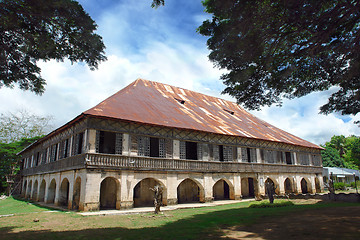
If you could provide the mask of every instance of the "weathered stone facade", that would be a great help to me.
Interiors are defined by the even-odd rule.
[[[167,205],[191,202],[205,202],[224,199],[239,199],[261,195],[265,195],[265,181],[271,181],[276,185],[276,194],[295,193],[315,193],[323,190],[321,158],[321,148],[284,142],[188,129],[155,125],[120,119],[82,114],[67,124],[22,151],[22,195],[37,201],[51,203],[85,211],[104,209],[121,209],[153,205],[153,192],[149,189],[158,184],[163,187],[163,204]]]
[[[78,209],[86,211],[112,207],[118,209],[152,204],[150,188],[159,183],[164,189],[163,204],[176,204],[180,202],[204,202],[219,199],[239,199],[246,197],[265,194],[264,182],[269,178],[276,184],[278,194],[307,192],[312,193],[321,191],[323,187],[320,150],[284,144],[204,133],[193,131],[182,133],[176,129],[168,129],[155,126],[140,126],[140,124],[110,120],[87,118],[61,133],[55,134],[35,147],[23,153],[23,195],[35,200],[67,206],[71,209]],[[186,160],[186,148],[180,146],[187,142],[197,143],[196,153],[198,159]],[[159,149],[157,157],[150,157],[149,147],[151,142],[142,140],[150,138],[165,144],[156,145]],[[231,157],[225,155],[220,162],[219,152],[210,149],[222,149],[219,147],[231,149]],[[115,137],[113,142],[98,139],[105,133],[112,133]],[[117,153],[108,153],[104,147],[100,147],[105,141]]]

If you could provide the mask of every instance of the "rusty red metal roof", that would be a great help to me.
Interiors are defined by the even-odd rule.
[[[113,118],[141,123],[163,126],[173,128],[180,128],[207,132],[212,133],[264,140],[321,149],[321,147],[293,135],[271,125],[259,119],[246,111],[236,103],[184,89],[156,82],[140,79],[137,80],[94,107],[84,112],[83,114],[101,117]]]

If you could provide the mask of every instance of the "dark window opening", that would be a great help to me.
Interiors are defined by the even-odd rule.
[[[186,159],[195,160],[199,159],[197,157],[197,143],[195,142],[186,142]]]
[[[292,164],[291,159],[291,153],[289,152],[285,152],[286,164]]]
[[[158,157],[160,156],[159,147],[159,138],[154,138],[150,137],[150,157]]]
[[[249,148],[247,148],[247,158],[248,162],[252,162],[251,155],[251,149]]]
[[[99,153],[115,154],[115,153],[116,133],[103,131],[100,131],[99,148]]]
[[[76,152],[77,154],[81,154],[82,153],[83,143],[83,135],[84,135],[83,133],[79,133],[78,136],[78,147]]]
[[[40,153],[41,152],[37,152],[35,162],[35,166],[38,166],[39,165]]]
[[[69,155],[68,146],[69,148],[69,139],[66,139],[64,142],[64,158],[67,158]]]
[[[222,162],[224,161],[224,150],[223,145],[219,145],[219,161]]]

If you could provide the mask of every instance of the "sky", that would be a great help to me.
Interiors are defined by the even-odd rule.
[[[105,44],[107,61],[100,64],[98,70],[91,71],[85,63],[76,63],[72,64],[68,61],[61,62],[51,61],[37,63],[41,68],[41,75],[47,82],[45,93],[40,96],[28,91],[23,91],[16,88],[0,88],[0,113],[15,112],[19,110],[25,110],[31,113],[44,116],[53,116],[53,130],[61,126],[139,78],[160,82],[236,102],[229,96],[220,94],[225,87],[219,78],[226,71],[217,69],[208,59],[209,50],[206,45],[207,38],[202,36],[196,32],[196,28],[205,20],[212,17],[205,12],[200,0],[190,1],[165,0],[165,6],[154,9],[150,7],[152,0],[81,0],[80,3],[98,25],[97,33],[101,35]],[[255,116],[273,125],[297,136],[316,144],[323,144],[334,135],[360,135],[360,128],[352,122],[360,120],[360,116],[345,116],[335,113],[327,115],[319,115],[319,107],[327,102],[328,98],[334,89],[323,92],[317,92],[301,98],[290,100],[285,99],[281,107],[274,106],[264,107],[259,111],[250,111]]]

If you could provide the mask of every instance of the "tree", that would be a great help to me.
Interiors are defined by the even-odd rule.
[[[325,148],[321,153],[323,165],[325,167],[338,167],[343,168],[345,167],[344,160],[341,158],[338,150],[330,146],[325,146]]]
[[[360,137],[352,136],[346,137],[342,135],[338,136],[334,135],[329,142],[327,142],[323,145],[324,149],[321,153],[324,167],[337,167],[355,169],[359,169],[360,163]]]
[[[31,138],[24,138],[15,142],[9,143],[0,143],[0,193],[4,192],[7,187],[8,189],[8,193],[11,194],[11,184],[15,175],[17,174],[20,169],[18,162],[20,160],[20,156],[16,154],[27,146],[35,141],[41,137],[33,137]]]
[[[25,110],[20,110],[16,112],[9,112],[5,114],[3,112],[0,116],[0,142],[7,143],[15,142],[20,140],[24,138],[31,138],[45,134],[52,128],[51,124],[53,117],[51,116],[41,116],[30,113]]]
[[[58,61],[62,61],[67,58],[72,62],[85,61],[92,70],[97,68],[100,62],[106,60],[104,53],[105,47],[100,36],[94,33],[97,27],[95,23],[78,2],[71,0],[2,0],[0,3],[0,86],[11,87],[18,85],[20,89],[33,91],[37,94],[42,94],[45,90],[45,81],[40,75],[40,69],[37,65],[37,61],[42,60],[47,61],[53,59]]]
[[[354,0],[319,0],[315,1],[305,0],[290,0],[286,1],[276,0],[205,0],[203,3],[208,13],[212,14],[212,19],[204,21],[198,30],[202,35],[209,37],[207,44],[210,51],[209,59],[218,67],[229,71],[221,77],[226,87],[223,92],[235,97],[239,103],[250,109],[258,109],[263,105],[281,104],[282,98],[293,98],[303,96],[315,91],[323,91],[335,86],[338,91],[331,95],[328,102],[320,108],[321,112],[327,114],[336,110],[344,114],[357,114],[360,110],[360,1]]]

